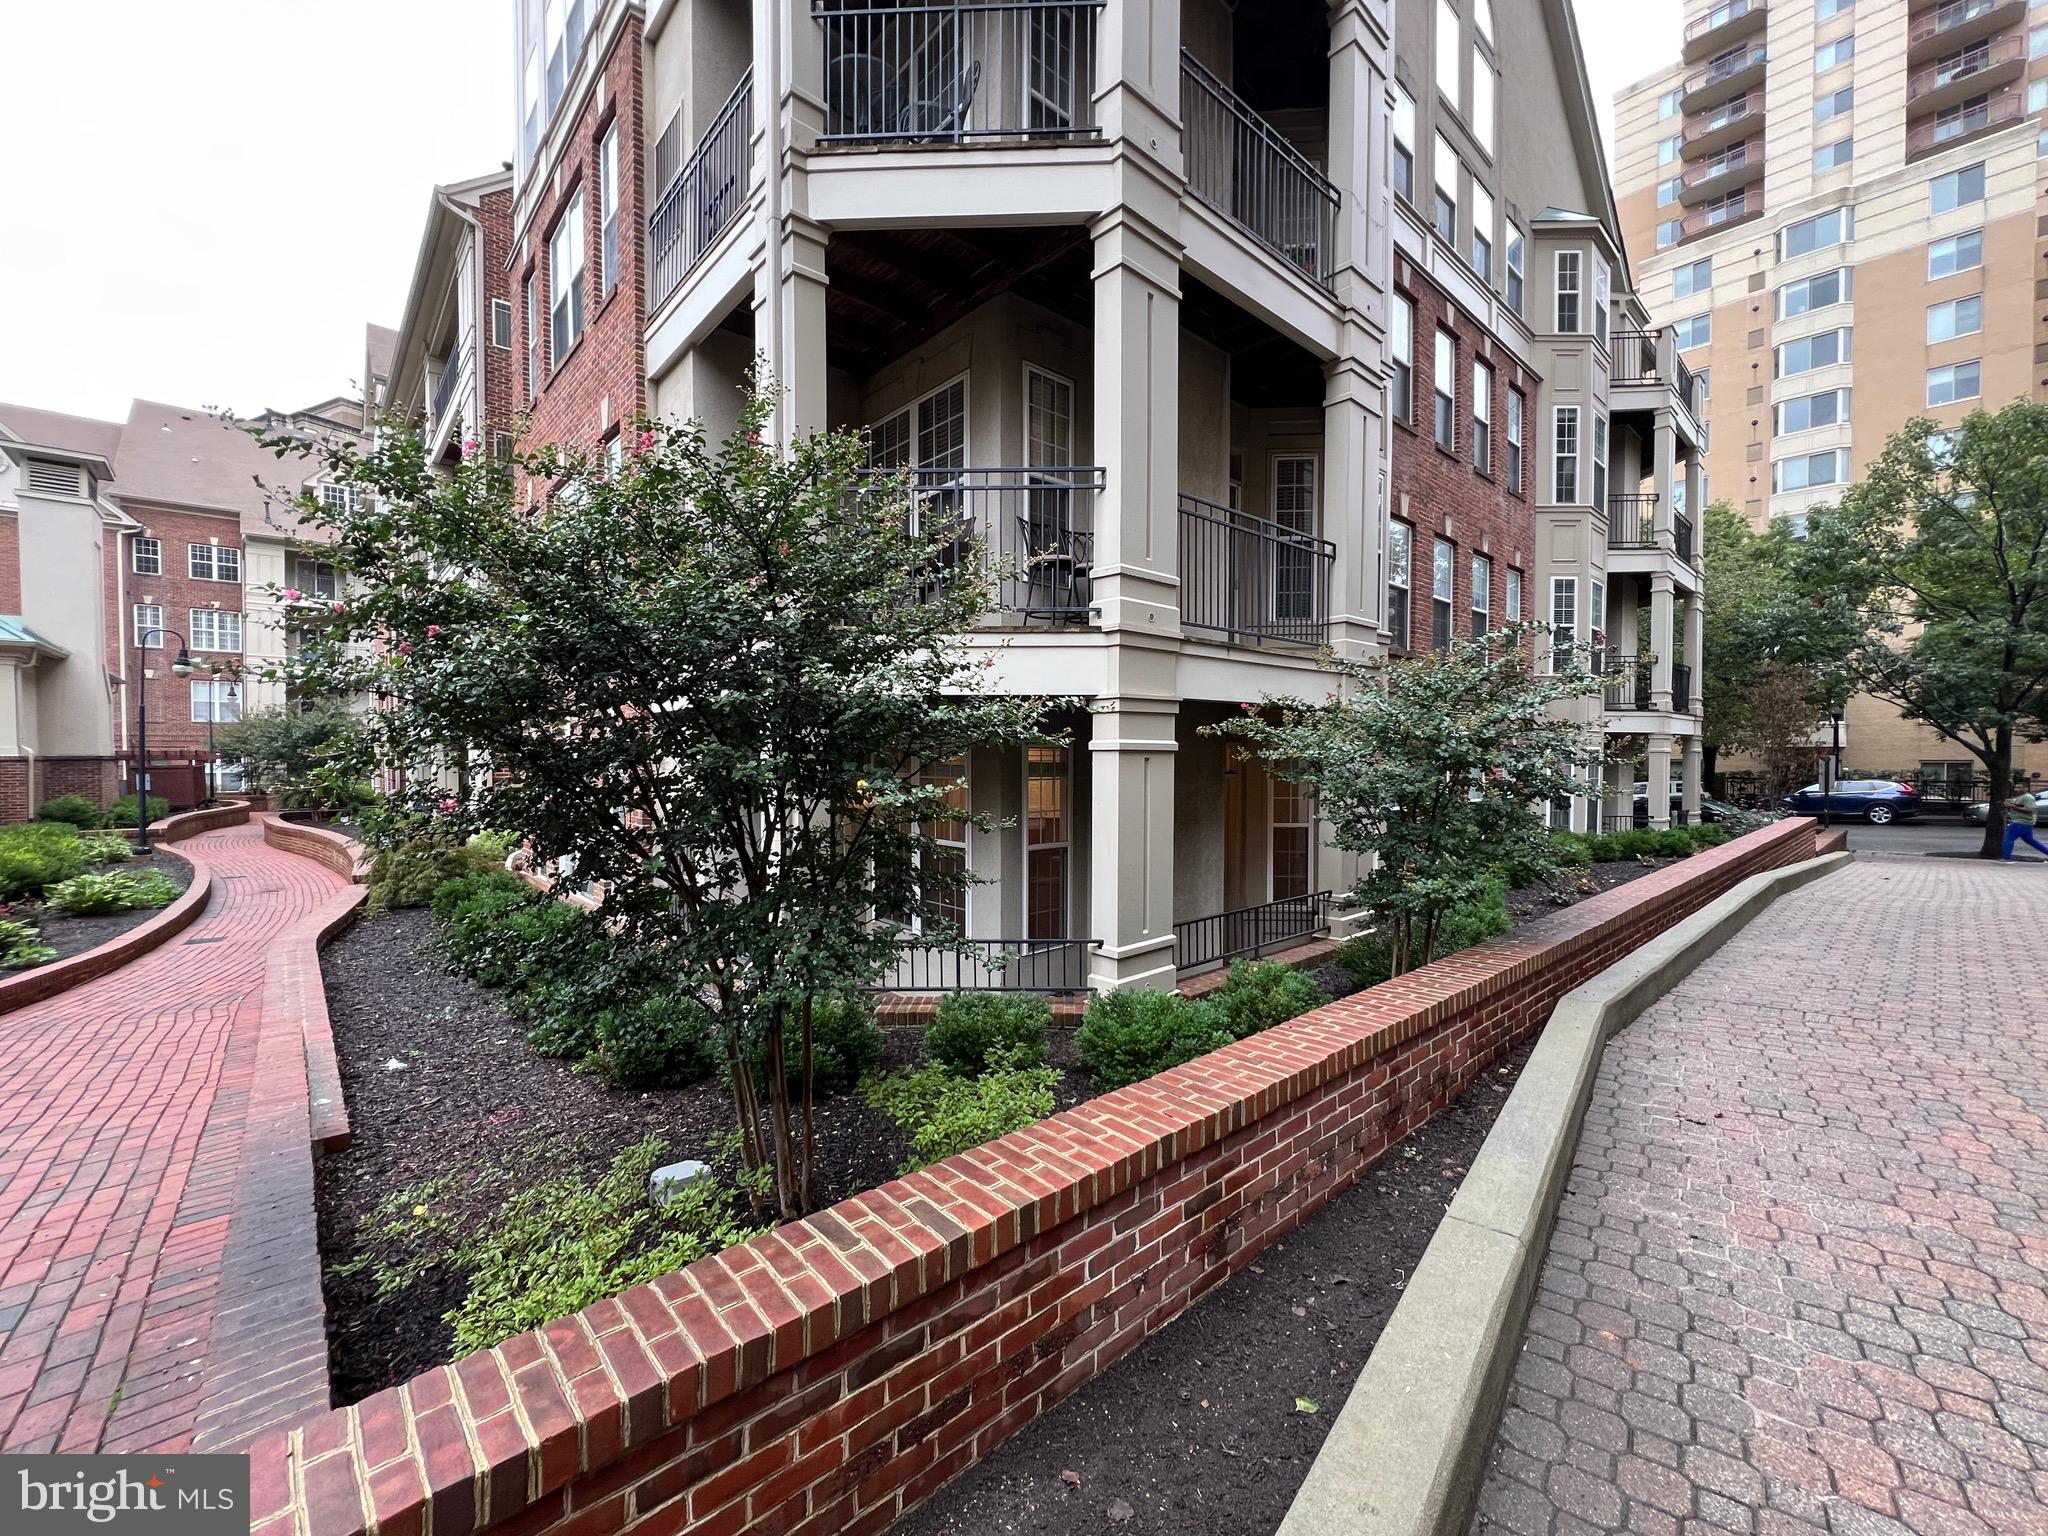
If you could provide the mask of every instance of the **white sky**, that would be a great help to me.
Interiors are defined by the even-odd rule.
[[[0,400],[121,419],[132,396],[242,411],[300,406],[357,387],[365,320],[397,325],[433,185],[488,172],[512,152],[511,0],[0,0],[0,60],[62,61],[57,67],[9,68],[0,95],[0,145],[7,146],[9,228],[0,240]],[[1676,55],[1681,0],[1574,0],[1603,127],[1611,133],[1612,93]]]

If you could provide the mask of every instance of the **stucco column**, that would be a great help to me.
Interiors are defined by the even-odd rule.
[[[772,427],[775,440],[787,443],[797,436],[829,428],[826,312],[828,231],[804,217],[785,215],[780,232],[756,270],[756,343],[775,377],[777,395]]]
[[[1690,696],[1685,711],[1697,717],[1702,714],[1704,606],[1702,595],[1696,591],[1687,594],[1685,602],[1685,624],[1684,661],[1690,672]]]
[[[1173,922],[1174,767],[1177,703],[1171,696],[1130,695],[1097,697],[1092,704],[1090,741],[1091,787],[1089,882],[1090,936],[1099,941],[1090,962],[1090,986],[1097,991],[1172,987],[1176,980]]]
[[[1360,360],[1348,358],[1327,365],[1324,416],[1324,497],[1321,532],[1335,545],[1329,600],[1331,646],[1340,657],[1355,659],[1380,652],[1382,641],[1379,631],[1384,585],[1382,570],[1384,420],[1378,410],[1383,396],[1380,380]]]
[[[1700,822],[1702,791],[1703,750],[1700,737],[1696,734],[1684,738],[1682,762],[1682,786],[1683,804],[1688,823],[1696,825]]]
[[[1362,0],[1329,0],[1330,52],[1327,170],[1333,184],[1344,190],[1335,221],[1335,249],[1330,271],[1339,300],[1358,309],[1377,335],[1384,332],[1385,291],[1391,276],[1391,188],[1388,139],[1378,126],[1385,121],[1391,50],[1386,21]]]
[[[764,190],[758,235],[754,246],[756,343],[779,389],[771,429],[778,442],[829,427],[825,317],[827,231],[808,217],[807,156],[823,126],[823,32],[806,0],[753,0],[753,23],[757,62],[754,96],[756,177]]]
[[[1651,623],[1648,644],[1653,655],[1651,691],[1653,708],[1666,713],[1672,708],[1672,673],[1674,634],[1674,585],[1672,576],[1665,572],[1652,573]],[[1638,635],[1639,654],[1643,639]]]
[[[1658,733],[1647,736],[1647,802],[1650,826],[1664,829],[1670,825],[1671,760],[1673,739],[1669,734]]]
[[[1117,208],[1097,222],[1093,230],[1094,392],[1093,434],[1096,454],[1107,474],[1096,500],[1092,606],[1103,631],[1133,630],[1143,637],[1179,635],[1177,533],[1179,361],[1179,255],[1176,242],[1129,208]]]
[[[1604,792],[1599,810],[1603,819],[1602,824],[1590,830],[1600,832],[1607,831],[1606,818],[1632,818],[1634,806],[1633,781],[1633,758],[1625,761],[1610,761],[1603,764]]]
[[[1654,525],[1660,547],[1671,548],[1674,505],[1674,487],[1678,484],[1676,427],[1669,410],[1660,409],[1654,414],[1653,447],[1656,501],[1654,511]]]

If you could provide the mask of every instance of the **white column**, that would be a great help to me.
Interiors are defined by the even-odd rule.
[[[754,249],[756,342],[779,388],[771,431],[779,442],[829,427],[825,315],[827,232],[808,217],[806,157],[823,125],[823,33],[806,0],[753,0],[756,70],[754,94],[756,176],[764,190],[761,221]]]
[[[1650,826],[1664,829],[1670,825],[1671,759],[1673,739],[1669,734],[1658,733],[1647,736],[1647,802]]]
[[[1702,595],[1695,591],[1687,594],[1685,602],[1685,627],[1684,660],[1690,672],[1690,695],[1684,711],[1696,717],[1702,715],[1704,604]]]
[[[1672,674],[1674,631],[1674,582],[1669,572],[1658,572],[1651,575],[1652,598],[1649,643],[1654,659],[1652,666],[1652,708],[1667,713],[1672,708]]]
[[[1675,508],[1673,499],[1674,487],[1678,482],[1676,467],[1677,440],[1675,423],[1669,410],[1659,410],[1654,414],[1653,445],[1656,502],[1654,512],[1654,524],[1660,546],[1669,549],[1671,545],[1670,531]]]
[[[1098,991],[1172,987],[1176,980],[1173,922],[1173,830],[1176,700],[1148,693],[1096,698],[1092,703],[1090,750],[1092,792],[1090,813],[1089,906],[1090,935],[1099,942],[1091,958],[1090,987]],[[1163,658],[1170,676],[1171,655]]]
[[[826,270],[827,231],[809,220],[790,215],[783,219],[780,234],[769,246],[756,272],[756,343],[775,378],[777,394],[771,432],[780,443],[829,428],[826,305],[828,281]]]
[[[1682,761],[1682,786],[1683,804],[1688,823],[1698,825],[1700,818],[1702,790],[1703,748],[1700,737],[1696,733],[1685,738]]]
[[[1330,594],[1330,642],[1338,657],[1356,659],[1379,653],[1383,644],[1379,629],[1384,589],[1382,544],[1385,424],[1379,408],[1384,395],[1377,373],[1357,359],[1347,358],[1327,365],[1323,463],[1324,472],[1322,529],[1335,546]]]

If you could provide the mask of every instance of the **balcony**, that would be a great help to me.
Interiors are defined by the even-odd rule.
[[[930,992],[995,991],[1063,994],[1089,991],[1088,963],[1097,940],[1072,938],[1010,939],[963,939],[957,946],[929,947],[916,940],[904,940],[894,963],[871,990],[882,992]]]
[[[1655,493],[1611,495],[1608,502],[1608,532],[1607,541],[1609,549],[1654,549],[1658,547],[1655,523],[1655,511],[1659,498]]]
[[[1684,513],[1675,513],[1673,523],[1675,552],[1679,560],[1689,565],[1693,563],[1693,546],[1694,528],[1691,518]]]
[[[976,468],[933,467],[906,469],[912,518],[922,527],[946,530],[952,535],[930,579],[939,583],[978,555],[998,576],[997,617],[1059,623],[1087,623],[1092,599],[1093,509],[1107,472],[1099,467]]]
[[[1682,59],[1687,63],[1714,56],[1726,50],[1738,41],[1763,31],[1768,21],[1768,9],[1763,0],[1726,0],[1707,14],[1696,19],[1685,28]]]
[[[440,371],[434,391],[428,426],[429,436],[435,434],[447,420],[456,395],[456,386],[465,375],[470,355],[469,339],[466,335],[440,364]]]
[[[1975,42],[1911,74],[1907,82],[1908,115],[1939,109],[2012,83],[2024,72],[2028,53],[2027,39],[2016,34]]]
[[[2028,10],[2028,0],[1951,0],[1915,18],[1909,27],[1907,60],[1909,67],[1937,59],[1973,41],[1994,35],[2019,22]]]
[[[1700,414],[1696,376],[1673,347],[1668,378],[1660,355],[1664,334],[1662,329],[1647,330],[1615,330],[1611,344],[1612,382],[1615,386],[1652,385],[1669,382],[1686,409],[1696,417]]]
[[[1208,632],[1233,643],[1254,644],[1273,642],[1312,645],[1325,641],[1330,617],[1330,590],[1335,561],[1335,543],[1183,492],[1179,499],[1179,569],[1183,630]]]
[[[1935,118],[1909,130],[1906,140],[1906,160],[1911,161],[1959,145],[2019,122],[2027,117],[2023,92],[2007,91],[1995,97],[1980,98],[1941,111]]]
[[[1651,658],[1609,651],[1600,654],[1603,707],[1609,711],[1648,711],[1653,707]]]
[[[1333,892],[1321,891],[1174,924],[1176,967],[1180,974],[1212,967],[1237,958],[1255,958],[1327,934]]]
[[[1717,104],[1744,92],[1751,86],[1762,83],[1768,54],[1765,47],[1760,44],[1739,48],[1722,55],[1687,77],[1682,88],[1681,107],[1689,113]]]
[[[1745,141],[1691,165],[1682,174],[1679,202],[1684,205],[1693,206],[1759,180],[1764,174],[1764,158],[1761,138]]]
[[[649,303],[652,309],[666,300],[716,241],[738,218],[747,201],[751,177],[752,81],[748,70],[701,139],[696,150],[664,190],[649,220],[649,246],[652,269]]]
[[[1675,663],[1671,666],[1672,688],[1672,712],[1682,714],[1691,713],[1691,668],[1685,664]]]
[[[1682,136],[1681,155],[1687,160],[1696,159],[1750,136],[1764,122],[1763,99],[1761,92],[1740,96],[1721,104],[1711,112],[1687,120]]]
[[[1182,53],[1183,150],[1188,188],[1196,197],[1324,287],[1331,285],[1339,192],[1299,150],[1188,53]]]
[[[971,4],[865,5],[813,0],[813,14],[824,29],[825,127],[820,146],[922,147],[997,142],[1065,141],[1098,136],[1094,114],[1096,37],[1106,0],[985,0]]]
[[[1760,216],[1764,211],[1764,200],[1760,189],[1746,188],[1683,218],[1680,222],[1680,243],[1691,240],[1720,228]]]

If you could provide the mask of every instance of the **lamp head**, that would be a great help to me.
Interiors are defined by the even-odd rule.
[[[182,678],[191,676],[196,668],[187,648],[182,643],[180,649],[170,669],[174,675]]]

